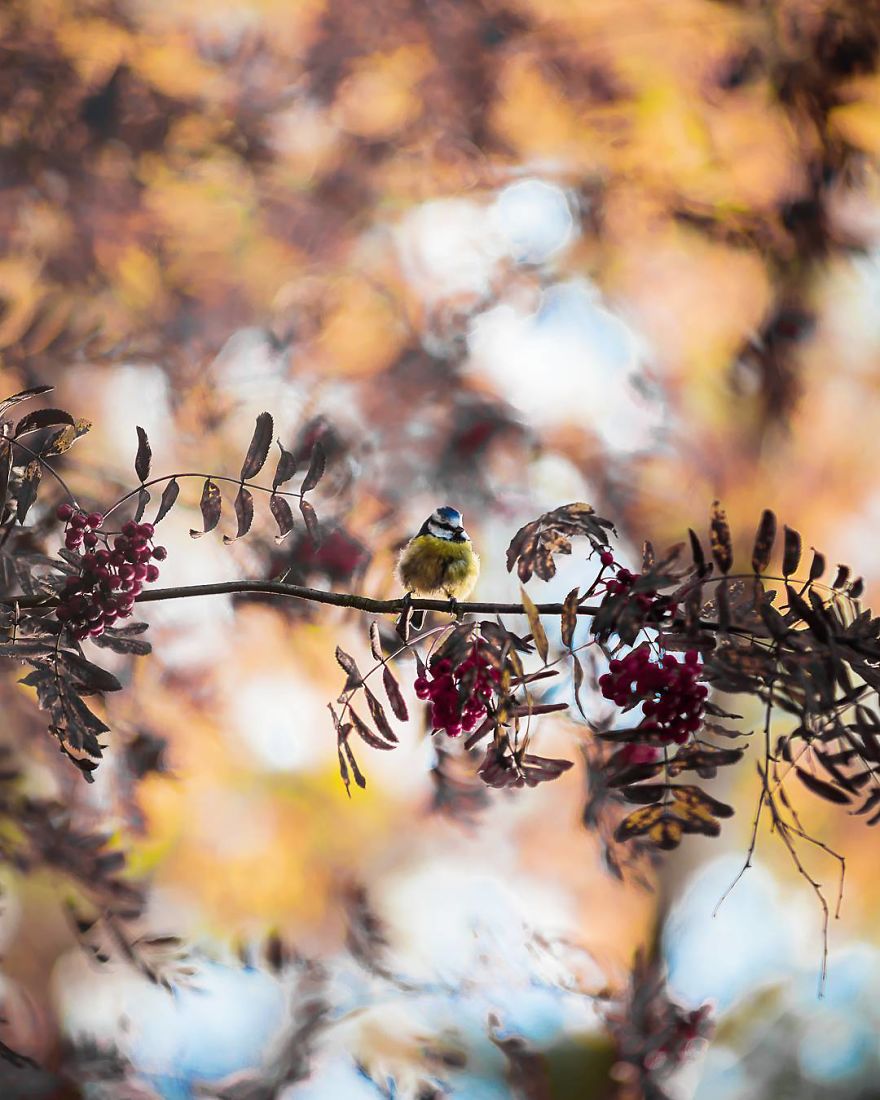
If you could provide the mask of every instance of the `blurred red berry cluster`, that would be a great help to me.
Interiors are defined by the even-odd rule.
[[[471,732],[487,715],[487,704],[501,675],[486,656],[480,639],[476,639],[464,660],[456,666],[447,658],[434,658],[425,671],[425,675],[417,677],[414,686],[418,698],[431,701],[431,722],[433,730],[443,730],[451,737],[457,737],[463,732]]]
[[[66,578],[56,615],[77,640],[101,635],[107,627],[132,614],[134,602],[144,585],[158,579],[159,569],[155,562],[166,559],[167,553],[165,547],[153,545],[154,527],[149,523],[126,522],[111,544],[109,538],[100,532],[105,516],[97,512],[86,514],[65,503],[58,507],[56,516],[66,524],[65,543],[67,550],[80,554],[80,574]]]
[[[629,707],[642,702],[644,716],[638,727],[639,735],[656,737],[661,742],[683,743],[700,728],[708,689],[705,684],[698,682],[702,668],[697,650],[688,650],[682,663],[674,654],[668,654],[657,660],[653,659],[648,645],[644,643],[619,660],[611,660],[608,672],[599,678],[599,686],[603,696],[621,707]],[[646,759],[632,762],[651,762]]]
[[[677,604],[668,596],[660,596],[655,588],[637,589],[636,585],[643,576],[617,564],[611,551],[603,551],[599,558],[603,567],[613,567],[617,574],[604,582],[605,598],[624,597],[633,600],[646,620],[656,621],[673,618],[677,610]]]

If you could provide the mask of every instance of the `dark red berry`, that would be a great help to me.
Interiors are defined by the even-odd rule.
[[[70,523],[72,527],[81,529],[87,525],[87,520],[85,515],[81,512],[75,511],[70,518]]]
[[[59,505],[56,510],[56,515],[59,520],[66,521],[70,520],[73,515],[75,510],[71,504],[66,502]]]
[[[147,582],[152,583],[158,579],[160,572],[157,566],[153,565],[148,565],[146,568],[145,578]]]
[[[87,524],[90,528],[95,529],[100,528],[103,523],[104,517],[102,513],[95,511],[92,512],[87,515]]]
[[[134,520],[130,520],[122,525],[122,534],[130,538],[138,534],[138,525]]]
[[[607,550],[600,553],[600,561],[603,566],[610,566],[614,564],[614,554]]]
[[[138,525],[137,533],[142,537],[148,539],[152,538],[155,532],[154,525],[148,522],[145,522]]]
[[[153,547],[152,556],[155,560],[161,561],[167,559],[167,551],[166,547],[161,545]]]

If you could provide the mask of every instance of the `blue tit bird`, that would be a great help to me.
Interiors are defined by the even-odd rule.
[[[407,593],[430,598],[448,597],[453,613],[458,601],[466,599],[476,584],[480,569],[480,560],[463,526],[461,513],[455,508],[444,506],[435,510],[401,552],[397,569],[398,576]],[[413,623],[417,629],[420,624],[413,615]]]

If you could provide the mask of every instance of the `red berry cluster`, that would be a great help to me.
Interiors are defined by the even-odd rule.
[[[500,674],[487,659],[477,639],[468,656],[456,667],[446,658],[432,659],[425,676],[418,676],[414,685],[417,696],[421,699],[431,701],[431,722],[433,730],[443,730],[451,737],[458,737],[463,732],[470,732],[485,718],[487,711],[486,705],[500,679]]]
[[[674,616],[678,606],[667,596],[660,596],[655,589],[647,589],[636,592],[632,591],[641,574],[635,574],[623,567],[616,564],[612,553],[606,550],[601,553],[600,560],[603,566],[613,566],[616,570],[616,576],[605,581],[605,594],[612,597],[628,596],[634,600],[646,618],[658,619]]]
[[[649,647],[642,644],[621,660],[612,660],[609,665],[610,671],[598,679],[604,697],[623,707],[642,702],[644,717],[638,727],[640,735],[657,737],[661,742],[683,743],[700,728],[708,688],[698,681],[702,667],[697,651],[689,650],[681,663],[675,655],[667,654],[659,661],[652,660]]]
[[[57,508],[56,516],[66,524],[65,545],[68,550],[81,553],[79,575],[67,577],[55,615],[78,640],[100,635],[117,621],[131,615],[136,597],[142,590],[143,585],[159,579],[159,567],[151,560],[160,561],[167,557],[166,547],[153,545],[154,528],[152,524],[128,521],[110,545],[109,539],[98,531],[104,520],[103,514],[96,512],[85,514],[66,503]]]

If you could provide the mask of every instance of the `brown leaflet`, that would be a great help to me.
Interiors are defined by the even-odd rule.
[[[719,501],[713,502],[710,523],[710,543],[713,556],[721,572],[725,574],[730,571],[733,561],[733,551],[730,531],[725,512],[720,506]]]
[[[563,605],[563,611],[561,621],[561,631],[563,643],[568,649],[572,649],[574,635],[577,623],[577,614],[579,599],[579,589],[576,587],[566,595]]]
[[[146,431],[141,427],[137,425],[136,430],[138,438],[138,446],[135,461],[135,471],[140,482],[143,483],[149,476],[151,465],[152,453]]]
[[[241,469],[240,478],[241,482],[251,479],[259,473],[266,461],[274,430],[272,416],[267,412],[262,412],[257,417],[253,435]]]
[[[400,691],[399,685],[387,665],[383,668],[383,684],[392,710],[396,717],[401,721],[407,721],[409,717],[406,703]]]
[[[242,537],[248,533],[252,524],[254,513],[253,496],[246,487],[240,486],[234,502],[234,507],[237,519],[237,531],[235,537],[223,536],[224,543],[228,544]]]
[[[16,438],[29,432],[55,426],[75,426],[75,420],[71,414],[63,410],[51,408],[52,409],[40,409],[28,414],[17,423],[14,433]]]
[[[276,442],[281,452],[279,458],[273,480],[273,490],[276,490],[279,486],[293,477],[296,472],[297,466],[296,460],[293,454],[285,449],[279,441]]]
[[[784,530],[784,549],[782,567],[783,576],[787,577],[795,573],[800,562],[802,542],[799,532],[786,526]]]
[[[821,779],[798,766],[794,767],[799,778],[809,790],[825,800],[839,804],[849,804],[851,800],[847,793],[835,786]]]
[[[755,538],[752,557],[752,568],[756,574],[762,573],[768,568],[776,535],[777,526],[776,515],[769,509],[763,511],[758,527]]]
[[[544,664],[547,663],[549,652],[548,640],[536,605],[522,585],[520,590],[522,603],[527,615],[536,648]]]
[[[381,642],[378,620],[371,620],[369,631],[369,635],[371,651],[375,659],[380,662],[384,659]]]
[[[17,517],[19,524],[23,524],[28,512],[36,498],[42,475],[42,468],[39,462],[35,460],[28,463],[17,495]]]
[[[307,530],[310,537],[315,546],[319,546],[322,540],[321,530],[317,515],[312,505],[304,499],[301,498],[299,508]]]
[[[371,715],[378,731],[386,740],[393,742],[398,742],[398,738],[389,723],[382,704],[369,688],[365,687],[364,690]]]
[[[336,660],[347,675],[344,691],[348,691],[359,686],[363,683],[363,678],[355,660],[351,655],[337,646],[335,654]]]
[[[324,473],[326,466],[326,456],[320,441],[316,441],[313,448],[309,466],[300,490],[303,494],[316,487]]]
[[[168,513],[171,509],[176,501],[179,494],[179,486],[176,478],[172,478],[168,483],[163,491],[160,502],[159,508],[153,523],[155,527]]]
[[[280,532],[275,536],[275,542],[280,544],[293,528],[294,524],[292,512],[286,499],[273,493],[270,498],[269,504],[271,513],[275,519]]]
[[[583,668],[579,659],[573,651],[571,654],[574,695],[576,704],[579,711],[586,722],[587,718],[580,697],[580,690],[583,684],[584,674]]]
[[[219,488],[209,477],[204,484],[199,505],[203,520],[204,527],[203,531],[190,530],[191,537],[198,538],[216,528],[221,516],[222,502]]]
[[[813,549],[813,555],[809,572],[808,581],[812,582],[819,579],[825,571],[826,563],[825,556],[821,553]]]
[[[364,742],[372,748],[387,751],[391,750],[395,747],[395,743],[390,743],[380,738],[357,714],[350,706],[349,713],[355,730]]]

